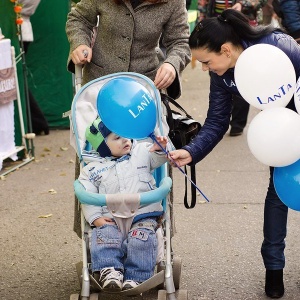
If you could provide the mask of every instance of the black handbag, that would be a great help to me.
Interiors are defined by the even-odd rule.
[[[192,139],[197,135],[201,128],[201,124],[195,120],[185,111],[183,107],[172,98],[170,96],[161,93],[161,102],[165,105],[167,112],[167,121],[169,128],[169,137],[173,144],[176,149],[179,149],[191,142]],[[191,183],[191,195],[192,197],[190,206],[187,201],[187,177],[185,177],[185,187],[184,204],[186,208],[193,208],[196,203],[196,190],[195,186]],[[191,179],[196,185],[196,178],[195,165],[191,166],[190,165]],[[181,113],[175,110],[171,110],[170,103],[182,112]],[[184,166],[185,173],[187,173],[187,166]],[[184,115],[180,114],[184,112]]]

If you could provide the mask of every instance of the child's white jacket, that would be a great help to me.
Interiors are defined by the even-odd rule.
[[[164,164],[167,160],[166,154],[163,152],[148,152],[153,143],[143,142],[138,143],[134,142],[130,154],[119,158],[110,157],[104,158],[99,158],[99,160],[88,163],[82,170],[78,179],[87,191],[96,193],[105,194],[132,193],[140,193],[149,191],[156,188],[155,180],[151,172],[158,167]],[[94,220],[100,217],[113,217],[108,211],[106,206],[104,207],[83,204],[82,207],[83,213],[88,223],[92,224]],[[145,217],[154,212],[161,212],[163,209],[161,203],[157,202],[152,204],[140,207],[136,215],[146,214]]]

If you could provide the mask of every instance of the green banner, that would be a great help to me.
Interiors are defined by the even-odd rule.
[[[41,0],[34,15],[32,15],[31,20],[34,36],[34,41],[29,45],[26,57],[26,61],[28,70],[28,84],[31,91],[44,114],[51,128],[69,127],[69,118],[62,118],[63,113],[70,110],[73,96],[72,74],[68,72],[66,67],[69,50],[69,44],[66,37],[65,28],[67,17],[70,7],[70,2],[66,0]]]

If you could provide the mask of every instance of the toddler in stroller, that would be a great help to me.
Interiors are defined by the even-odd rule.
[[[99,291],[117,292],[125,296],[139,295],[155,287],[159,287],[158,300],[175,299],[175,289],[179,289],[181,273],[181,259],[173,255],[171,244],[172,227],[170,190],[172,185],[172,181],[168,174],[167,158],[158,145],[148,140],[136,141],[124,139],[110,132],[99,119],[96,104],[97,95],[106,82],[124,76],[136,81],[145,87],[157,102],[157,126],[154,132],[160,144],[165,147],[167,143],[165,128],[161,125],[160,94],[151,80],[140,74],[127,72],[107,75],[90,82],[78,90],[73,100],[70,118],[71,132],[71,145],[75,148],[80,164],[80,175],[74,183],[75,195],[79,202],[75,206],[76,217],[76,207],[80,208],[81,222],[83,261],[76,266],[81,285],[81,293],[71,295],[70,300],[97,300],[100,295]],[[187,290],[178,290],[178,299],[187,300]],[[121,147],[122,151],[116,153],[111,144],[125,143]],[[156,189],[155,182],[160,183]]]
[[[105,291],[116,292],[133,288],[153,275],[157,256],[157,245],[156,232],[158,225],[158,218],[162,216],[164,210],[160,202],[139,207],[133,220],[129,233],[124,238],[113,217],[109,212],[106,206],[103,207],[83,204],[82,208],[85,219],[92,226],[91,245],[91,262],[93,275],[99,275],[99,286]],[[151,171],[165,163],[167,159],[165,154],[156,143],[138,142],[123,138],[111,132],[98,117],[87,129],[86,139],[101,156],[98,161],[91,162],[83,168],[79,177],[79,182],[90,192],[107,194],[124,193],[142,193],[155,189],[155,181]],[[167,137],[156,137],[163,148],[167,146]]]

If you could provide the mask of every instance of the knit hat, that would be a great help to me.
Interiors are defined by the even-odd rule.
[[[93,123],[87,127],[85,134],[87,140],[92,146],[99,154],[101,157],[105,157],[110,156],[112,155],[110,150],[105,141],[106,138],[111,132],[104,124],[98,116],[97,119],[93,121]]]

